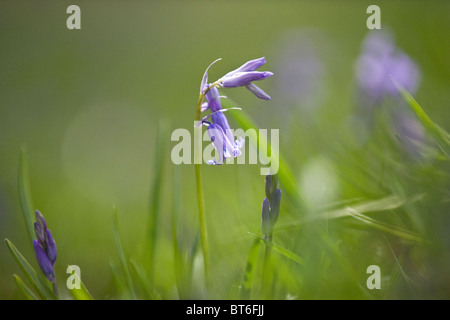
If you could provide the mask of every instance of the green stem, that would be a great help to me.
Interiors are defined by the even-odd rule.
[[[197,197],[199,213],[200,235],[203,254],[204,260],[205,278],[207,287],[209,287],[210,278],[209,267],[209,253],[207,237],[207,233],[206,218],[204,206],[204,200],[202,183],[200,163],[195,163],[195,171],[197,190]],[[205,97],[206,93],[212,88],[220,85],[220,79],[210,85],[204,92],[200,92],[199,98],[197,104],[196,114],[195,119],[195,123],[201,120],[201,106]],[[201,135],[201,129],[200,132]]]
[[[262,287],[262,291],[265,292],[269,284],[270,264],[271,247],[266,241],[265,244],[265,252],[263,265],[262,280],[262,284],[261,282]],[[272,237],[270,234],[268,241],[272,241]]]
[[[195,173],[197,189],[197,196],[199,215],[200,232],[201,242],[204,260],[205,280],[208,287],[209,285],[209,254],[207,236],[206,218],[204,206],[204,200],[200,164],[195,162]],[[201,111],[201,105],[205,96],[206,92],[204,93],[200,93],[199,99],[197,105],[196,115],[195,120],[196,122],[200,121]]]
[[[57,299],[59,298],[59,294],[58,289],[56,282],[56,280],[52,283],[53,291]]]

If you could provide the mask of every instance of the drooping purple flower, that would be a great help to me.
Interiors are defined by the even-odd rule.
[[[261,57],[253,60],[248,61],[238,68],[226,74],[224,77],[229,77],[235,75],[236,73],[245,72],[254,71],[266,63],[265,57]]]
[[[256,71],[250,71],[248,72],[239,72],[227,77],[223,77],[223,80],[221,84],[223,86],[221,87],[230,88],[242,86],[245,86],[254,81],[258,81],[263,80],[273,75],[273,73],[268,71],[262,71],[264,72]]]
[[[208,127],[207,131],[215,147],[219,154],[219,159],[209,162],[215,164],[222,164],[226,158],[235,157],[241,154],[240,149],[242,146],[242,137],[235,141],[227,119],[223,112],[229,109],[222,109],[221,100],[222,97],[219,92],[218,87],[231,88],[244,86],[259,98],[266,100],[270,100],[270,96],[251,82],[266,79],[274,74],[268,71],[261,72],[255,70],[266,63],[265,57],[260,58],[248,61],[238,68],[228,73],[215,82],[208,83],[208,71],[211,66],[220,59],[218,59],[208,66],[203,76],[200,88],[200,92],[207,100],[200,106],[202,112],[210,110],[211,114],[203,118],[202,123]],[[211,118],[212,123],[205,120]]]
[[[230,141],[234,141],[234,137],[232,133],[231,129],[229,125],[226,117],[223,112],[217,112],[213,114],[212,114],[211,118],[214,124],[215,124],[221,127],[221,128],[227,137]]]
[[[55,280],[55,276],[53,266],[47,255],[47,254],[40,245],[38,241],[37,240],[33,240],[33,245],[35,252],[36,258],[39,266],[42,272],[45,276],[50,282],[54,282]]]
[[[220,125],[213,123],[207,123],[208,126],[207,131],[213,144],[219,155],[219,159],[215,159],[207,163],[219,165],[223,164],[226,158],[235,157],[241,154],[240,150],[241,146],[237,141],[233,143],[232,140],[229,139]]]
[[[37,240],[33,240],[33,244],[35,251],[37,260],[42,272],[46,277],[49,281],[54,282],[55,278],[53,267],[56,261],[57,255],[56,245],[51,233],[47,226],[44,216],[42,215],[40,211],[36,210],[35,212],[36,218],[36,222],[34,223],[34,227]]]

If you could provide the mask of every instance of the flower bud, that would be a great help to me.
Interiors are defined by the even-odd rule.
[[[43,249],[42,249],[37,240],[33,240],[33,244],[38,264],[42,272],[45,276],[50,282],[54,282],[55,280],[55,276],[53,267],[47,255]]]
[[[222,86],[228,88],[235,87],[244,86],[250,83],[250,82],[262,80],[267,78],[273,75],[273,73],[269,71],[260,72],[258,71],[251,71],[249,72],[239,72],[231,76],[225,77],[224,77],[222,82]]]

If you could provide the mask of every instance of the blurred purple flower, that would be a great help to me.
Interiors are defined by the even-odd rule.
[[[419,121],[415,118],[409,114],[401,113],[395,117],[395,122],[394,124],[396,133],[400,139],[402,143],[403,148],[410,157],[414,159],[421,159],[423,155],[424,148],[423,148],[426,144],[426,140],[425,131],[423,127]]]
[[[363,94],[376,103],[380,102],[384,98],[388,96],[396,96],[398,91],[391,78],[393,78],[406,88],[406,90],[412,94],[416,93],[420,80],[420,73],[418,67],[408,56],[395,46],[392,35],[384,31],[375,30],[370,32],[364,41],[361,54],[356,62],[356,79],[358,87],[363,91]]]
[[[323,59],[330,50],[326,36],[320,30],[310,29],[295,29],[289,30],[281,36],[274,46],[277,51],[277,59],[275,63],[275,71],[279,75],[276,80],[277,94],[283,101],[284,107],[300,108],[304,111],[314,111],[320,103],[324,101],[329,90],[326,90],[326,70]]]
[[[56,261],[57,255],[56,245],[49,229],[47,229],[47,225],[44,217],[39,210],[35,211],[36,218],[36,222],[34,223],[34,227],[37,240],[33,240],[33,244],[37,260],[42,272],[46,277],[49,281],[54,282],[55,278],[53,267]]]

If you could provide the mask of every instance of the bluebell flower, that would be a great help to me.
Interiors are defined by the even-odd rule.
[[[35,233],[37,240],[33,240],[33,244],[36,256],[36,258],[42,272],[46,277],[49,281],[54,282],[55,280],[54,270],[53,268],[56,262],[57,254],[56,245],[51,233],[47,226],[44,216],[42,215],[40,211],[36,210],[35,212],[36,218],[36,222],[34,223],[34,227]]]
[[[384,31],[371,31],[365,40],[363,44],[362,52],[356,63],[356,79],[358,86],[368,98],[375,102],[379,102],[384,98],[388,96],[397,96],[398,92],[397,88],[391,78],[392,77],[404,87],[412,94],[416,93],[420,80],[420,73],[418,67],[411,58],[395,46],[392,35]]]
[[[215,123],[210,123],[206,121],[203,123],[207,125],[207,131],[213,144],[219,155],[219,159],[216,159],[208,161],[208,164],[212,164],[219,165],[223,164],[226,158],[235,157],[239,156],[241,153],[240,149],[241,147],[240,143],[237,141],[233,143],[227,136],[221,126]]]
[[[270,100],[270,96],[252,82],[259,81],[268,78],[274,74],[268,71],[261,72],[255,70],[266,63],[265,57],[260,58],[248,61],[238,68],[228,73],[213,83],[208,83],[208,71],[210,67],[220,59],[218,59],[209,65],[203,76],[200,87],[200,93],[207,99],[201,106],[201,112],[210,110],[211,114],[202,119],[202,124],[208,127],[207,131],[216,149],[219,153],[219,159],[207,162],[214,164],[222,164],[226,158],[235,157],[241,154],[240,149],[242,146],[242,138],[235,140],[227,119],[223,112],[228,109],[222,109],[221,100],[222,97],[219,92],[218,87],[229,88],[244,86],[259,98],[266,100]],[[212,123],[205,119],[211,118]]]

